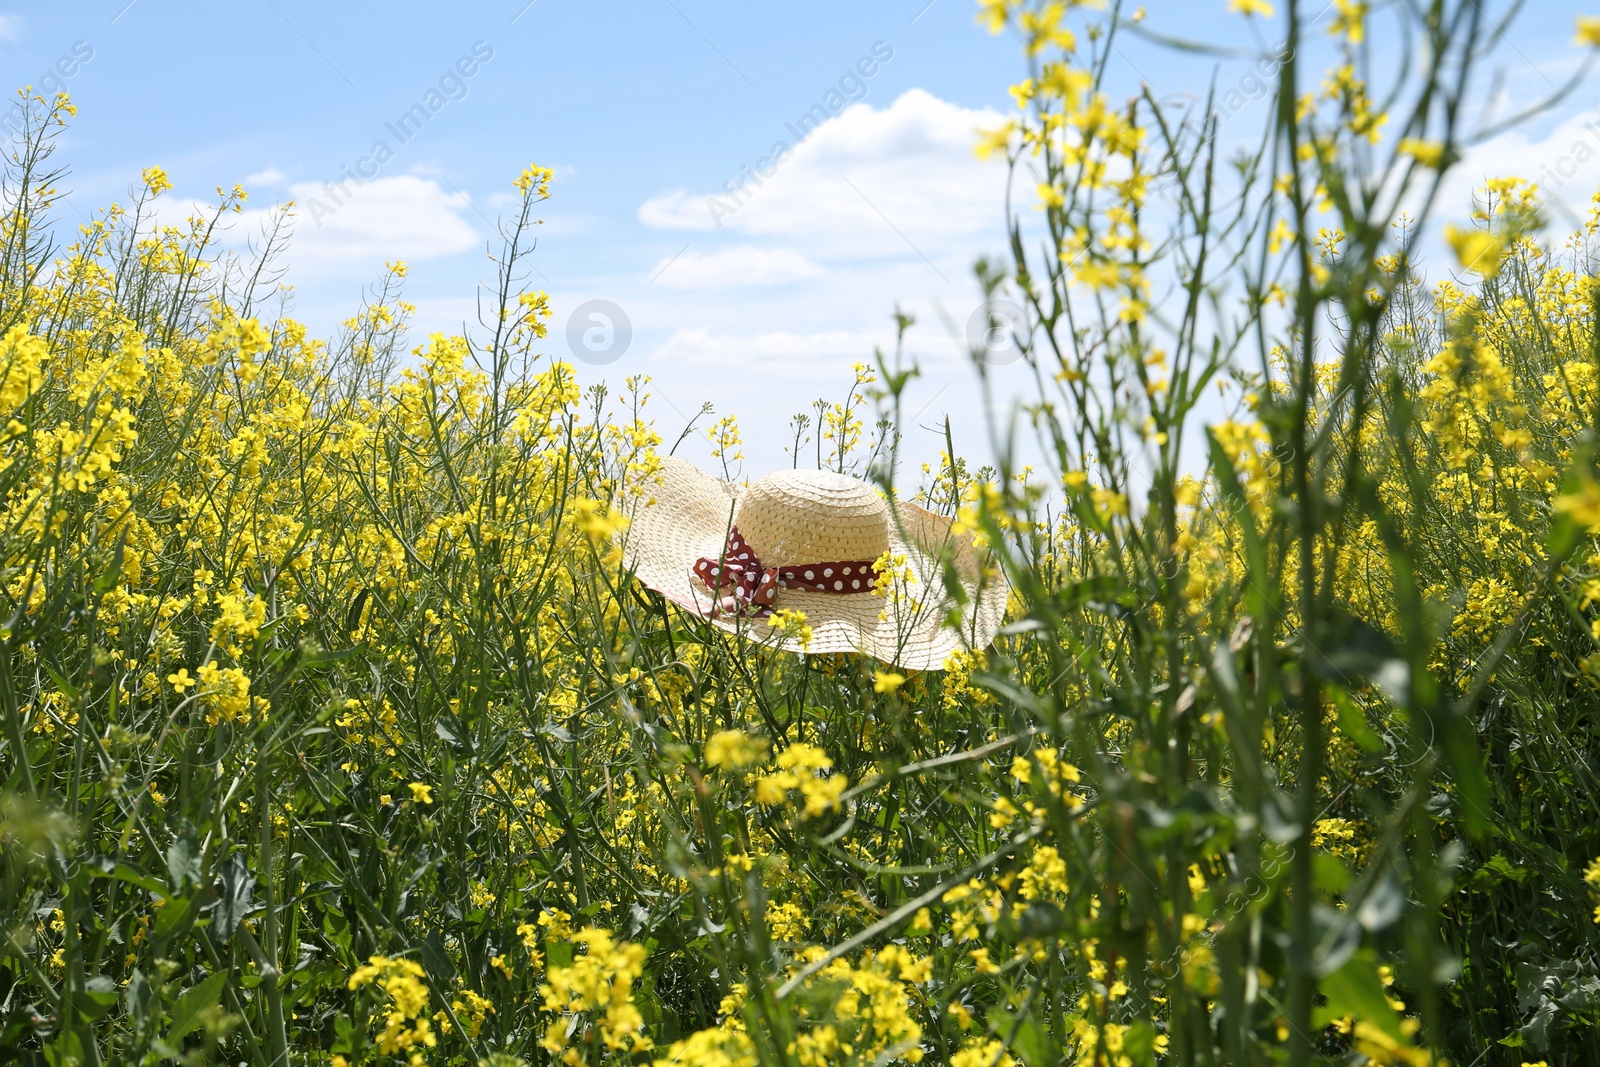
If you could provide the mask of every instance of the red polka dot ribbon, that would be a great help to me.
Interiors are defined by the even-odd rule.
[[[737,529],[733,526],[728,535],[722,558],[700,557],[693,566],[693,573],[719,596],[718,609],[732,613],[762,616],[770,613],[778,588],[846,594],[871,592],[876,578],[876,561],[847,561],[812,563],[779,567],[764,567]]]

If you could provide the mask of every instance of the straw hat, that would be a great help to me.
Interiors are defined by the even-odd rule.
[[[1002,623],[1007,596],[1004,580],[996,573],[981,581],[984,553],[968,535],[952,533],[951,521],[910,503],[890,504],[868,483],[837,473],[818,470],[781,470],[742,488],[729,485],[679,458],[666,457],[653,498],[633,505],[623,543],[624,559],[643,584],[722,629],[789,651],[819,653],[858,651],[913,671],[940,669],[952,650],[987,647]],[[951,606],[939,560],[947,554],[968,597],[957,627],[948,622]],[[805,644],[772,624],[772,611],[802,611],[812,634]],[[881,583],[875,565],[886,554],[906,561]]]

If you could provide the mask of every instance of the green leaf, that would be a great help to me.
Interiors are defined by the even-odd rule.
[[[1532,1019],[1520,1028],[1520,1033],[1531,1040],[1535,1048],[1542,1053],[1551,1049],[1552,1028],[1558,1021],[1559,1005],[1554,1001],[1544,997]]]
[[[987,672],[977,672],[972,677],[972,681],[1002,697],[1009,702],[1039,719],[1047,719],[1050,714],[1046,705],[1042,698],[1027,687],[1018,685],[1009,678]]]
[[[171,1011],[171,1024],[165,1040],[177,1048],[183,1037],[198,1027],[203,1022],[203,1013],[217,1006],[227,979],[226,973],[220,972],[211,975],[179,996]]]
[[[94,1003],[108,1006],[115,1003],[117,996],[117,985],[109,976],[100,975],[88,980],[85,984],[85,992]]]
[[[1030,1015],[1022,1020],[1021,1025],[1017,1028],[1012,1050],[1027,1067],[1050,1067],[1059,1062],[1059,1057],[1053,1049],[1047,1035],[1039,1025],[1035,1018]],[[1014,1024],[1009,1018],[1001,1033],[1009,1033]]]
[[[150,935],[153,945],[163,945],[172,938],[186,931],[194,921],[196,910],[196,900],[188,897],[169,897],[164,906],[159,909],[155,925]]]
[[[1325,687],[1337,712],[1339,725],[1344,734],[1366,752],[1382,751],[1383,741],[1371,728],[1364,713],[1342,686],[1330,685]]]
[[[45,670],[50,676],[57,689],[75,702],[80,697],[80,690],[46,663]]]
[[[1546,541],[1548,558],[1552,560],[1563,560],[1576,549],[1585,531],[1568,510],[1558,508],[1554,510]],[[1579,491],[1582,486],[1584,468],[1588,466],[1588,459],[1581,454],[1564,475],[1559,494],[1569,496]]]
[[[224,864],[218,878],[218,897],[212,906],[212,914],[215,932],[225,941],[229,939],[245,916],[254,911],[253,890],[257,880],[248,870],[243,853],[233,853]]]
[[[1519,884],[1532,876],[1533,872],[1529,869],[1515,867],[1503,854],[1497,853],[1471,874],[1468,884],[1474,891],[1487,892],[1503,882],[1510,881]]]
[[[302,667],[320,666],[340,662],[354,655],[363,646],[358,645],[336,650],[324,650],[305,653],[300,661]]]
[[[454,982],[456,978],[456,971],[450,959],[438,930],[431,930],[418,946],[420,958],[430,975],[445,982]]]
[[[1098,575],[1065,583],[1052,594],[1058,607],[1065,608],[1076,607],[1094,601],[1125,604],[1136,602],[1134,593],[1126,584],[1109,575]]]
[[[1328,1003],[1316,1011],[1315,1024],[1320,1028],[1335,1019],[1351,1016],[1374,1025],[1396,1041],[1404,1040],[1398,1015],[1389,1004],[1377,971],[1376,959],[1372,949],[1361,949],[1352,955],[1339,969],[1323,978],[1319,984]]]
[[[1328,853],[1319,851],[1313,857],[1313,863],[1315,883],[1318,888],[1332,894],[1341,893],[1351,882],[1351,874],[1342,862]]]
[[[125,529],[118,541],[109,565],[105,570],[93,583],[93,590],[97,595],[105,593],[117,583],[124,565],[125,549],[128,534]]]
[[[1305,640],[1304,654],[1308,664],[1322,677],[1347,689],[1354,689],[1359,682],[1369,683],[1396,706],[1405,707],[1410,703],[1411,668],[1388,635],[1360,619],[1344,613],[1334,613],[1315,641]]]
[[[1153,1025],[1149,1019],[1140,1019],[1129,1025],[1124,1037],[1124,1053],[1136,1064],[1154,1064],[1156,1060],[1156,1051],[1155,1047],[1156,1033]]]
[[[84,1062],[83,1048],[76,1031],[69,1030],[58,1035],[55,1040],[43,1048],[43,1054],[50,1067],[76,1067]]]
[[[335,1038],[328,1050],[333,1054],[351,1054],[357,1051],[361,1043],[361,1035],[354,1022],[349,1016],[341,1014],[334,1019]]]
[[[118,987],[112,979],[102,974],[89,979],[82,990],[73,998],[77,1013],[86,1021],[95,1021],[105,1015],[116,1003],[119,998]]]
[[[1335,909],[1317,902],[1313,907],[1316,940],[1312,954],[1312,970],[1320,977],[1338,973],[1360,949],[1362,934],[1361,927],[1346,910]]]
[[[363,587],[353,600],[346,617],[344,629],[348,632],[356,631],[361,620],[362,612],[371,592],[370,588]]]
[[[1265,589],[1270,587],[1266,549],[1234,466],[1212,430],[1208,429],[1207,434],[1212,469],[1217,477],[1222,496],[1236,521],[1245,546],[1249,578],[1245,592],[1249,612],[1252,616],[1261,617],[1266,613]]]
[[[169,884],[173,892],[181,892],[187,886],[197,886],[201,883],[202,873],[199,856],[193,844],[185,838],[178,838],[168,847],[166,856]]]
[[[1490,826],[1489,812],[1493,809],[1486,775],[1477,743],[1475,727],[1466,717],[1448,706],[1442,706],[1440,713],[1428,715],[1445,752],[1446,761],[1460,795],[1461,806],[1467,828],[1475,837],[1488,831]]]
[[[125,992],[126,1009],[134,1024],[135,1029],[142,1029],[153,1000],[153,989],[141,970],[136,967],[131,973]]]
[[[1571,515],[1564,512],[1556,512],[1547,539],[1548,559],[1565,559],[1577,546],[1584,530],[1573,520]]]
[[[157,878],[147,874],[126,862],[113,862],[108,857],[102,859],[99,868],[95,871],[99,876],[125,882],[139,887],[159,897],[166,897],[168,890],[167,885]]]

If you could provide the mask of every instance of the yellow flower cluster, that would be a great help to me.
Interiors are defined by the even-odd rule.
[[[790,745],[775,760],[778,769],[757,779],[754,786],[754,797],[758,803],[770,807],[784,803],[792,791],[798,790],[804,803],[802,818],[815,818],[840,807],[840,797],[849,783],[845,775],[827,774],[834,762],[820,749],[805,743]]]
[[[714,733],[705,745],[705,762],[710,766],[731,771],[738,771],[765,760],[767,748],[766,742],[741,730],[727,730]]]
[[[615,939],[610,932],[591,926],[572,935],[571,941],[585,950],[569,967],[550,967],[546,983],[540,987],[544,1010],[559,1016],[547,1026],[540,1045],[567,1064],[588,1063],[588,1054],[598,1058],[606,1051],[644,1052],[653,1046],[644,1029],[644,1020],[633,1000],[633,983],[642,976],[647,953],[644,947]]]
[[[813,628],[809,625],[805,611],[794,609],[780,608],[772,612],[767,621],[769,626],[784,637],[796,641],[803,651],[809,648],[813,635]]]
[[[423,968],[413,960],[376,955],[350,975],[347,986],[352,992],[371,985],[379,989],[386,995],[382,1018],[384,1026],[376,1039],[377,1050],[383,1055],[408,1057],[413,1067],[418,1067],[425,1062],[420,1050],[434,1047],[438,1041],[426,1013],[429,997]]]
[[[10,327],[0,341],[0,410],[11,415],[43,384],[42,367],[49,355],[48,347],[44,340],[30,335],[24,325],[18,324]],[[18,423],[19,430],[10,431],[8,435],[14,437],[23,427]]]
[[[209,661],[199,668],[196,679],[200,695],[207,712],[207,722],[214,725],[220,722],[249,722],[253,714],[263,717],[267,709],[266,699],[258,697],[252,698],[250,694],[250,680],[240,667],[219,667],[215,661]]]
[[[802,1027],[785,1049],[795,1063],[813,1067],[924,1062],[923,1029],[914,1017],[926,998],[923,990],[933,979],[932,960],[892,944],[875,953],[865,953],[856,964],[837,958],[814,973],[796,995],[806,1006],[797,1013]],[[722,1022],[673,1043],[655,1062],[659,1067],[751,1067],[761,1061],[739,1015],[747,992],[741,983],[721,1004]],[[806,949],[791,969],[822,958],[822,948]]]

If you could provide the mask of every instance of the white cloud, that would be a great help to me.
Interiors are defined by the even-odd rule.
[[[1436,219],[1459,221],[1471,213],[1471,194],[1490,177],[1522,177],[1539,186],[1554,233],[1564,234],[1582,221],[1600,184],[1600,113],[1588,109],[1561,122],[1540,138],[1515,129],[1470,149],[1442,184],[1434,213]]]
[[[809,333],[774,331],[746,335],[716,333],[705,327],[687,327],[678,329],[650,355],[651,362],[748,370],[759,368],[763,375],[778,377],[803,377],[815,381],[819,363],[837,363],[847,368],[850,360],[859,359],[870,353],[877,338],[870,334],[847,331],[828,331]]]
[[[0,41],[13,42],[20,38],[23,24],[21,17],[17,15],[7,14],[0,14]]]
[[[740,416],[752,464],[763,468],[783,462],[789,416],[819,394],[843,396],[856,361],[872,361],[874,350],[894,351],[893,310],[901,308],[920,320],[906,354],[924,369],[907,394],[905,412],[918,459],[937,457],[946,414],[962,442],[981,443],[983,410],[960,338],[949,336],[944,319],[958,335],[980,296],[969,272],[975,258],[1004,248],[1005,164],[975,158],[977,132],[1005,121],[998,112],[965,108],[915,88],[882,106],[854,105],[820,125],[757,184],[748,176],[737,190],[678,188],[642,203],[637,218],[651,229],[683,232],[674,244],[651,248],[654,266],[616,287],[616,299],[626,302],[642,344],[629,373],[648,368],[653,388],[670,399],[672,415],[686,419],[703,399]],[[804,286],[777,284],[756,288],[770,270],[804,263]],[[651,285],[644,285],[687,240],[692,246]],[[739,175],[752,174],[760,159],[752,154]],[[688,259],[689,264],[674,289],[666,290]]]
[[[713,289],[752,286],[767,286],[815,277],[822,273],[822,268],[802,255],[790,249],[741,246],[705,253],[686,251],[676,257],[665,257],[651,269],[650,277],[657,284],[672,288]]]
[[[691,194],[688,190],[680,188],[646,201],[640,208],[638,214],[640,221],[652,228],[691,231],[716,229],[716,221],[705,204],[710,195]]]
[[[445,189],[432,179],[411,175],[378,178],[352,190],[348,198],[332,198],[320,183],[292,183],[287,191],[296,204],[297,219],[292,247],[295,264],[388,260],[420,261],[465,251],[477,245],[481,237],[462,214],[472,208],[466,195]]]
[[[478,246],[482,239],[464,215],[472,209],[467,196],[444,189],[430,179],[404,175],[375,179],[339,198],[332,197],[321,183],[293,182],[285,190],[283,199],[293,201],[286,257],[292,280],[308,276],[374,278],[388,260],[417,263],[452,255]],[[235,251],[260,242],[260,236],[275,224],[280,207],[261,206],[223,217],[216,240]],[[163,196],[154,203],[154,223],[187,229],[186,220],[193,217],[211,218],[217,208],[214,202]]]
[[[913,88],[882,110],[856,103],[818,127],[763,176],[752,170],[734,176],[734,189],[695,194],[680,188],[647,201],[639,210],[640,221],[655,228],[687,230],[729,230],[746,234],[789,238],[816,255],[842,257],[922,254],[933,257],[980,234],[989,235],[1002,227],[1003,164],[977,161],[972,150],[977,130],[1004,121],[996,111],[963,108]]]
[[[265,187],[282,185],[286,180],[288,176],[275,166],[270,166],[263,170],[247,175],[244,183],[247,189],[253,187]]]

